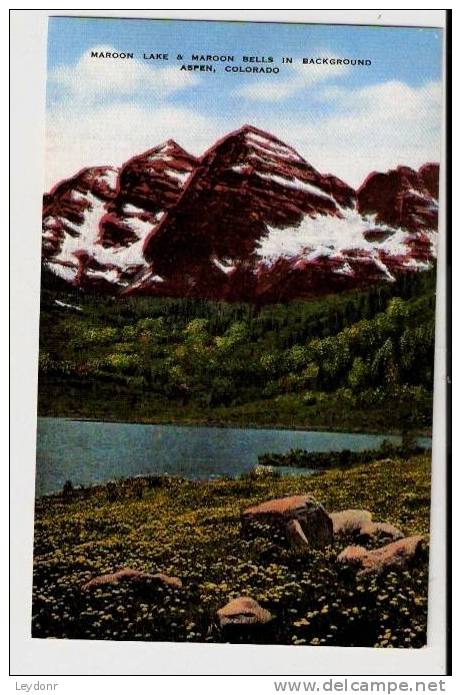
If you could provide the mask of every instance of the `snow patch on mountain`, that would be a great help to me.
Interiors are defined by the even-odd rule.
[[[167,175],[176,179],[183,183],[190,177],[191,173],[190,171],[179,171],[174,169],[166,168],[163,171],[163,173],[167,174]]]
[[[333,269],[335,273],[344,275],[353,276],[354,272],[352,268],[348,262],[344,262],[339,268]]]
[[[261,178],[271,181],[286,187],[304,191],[313,195],[327,199],[335,203],[339,207],[335,198],[318,187],[314,185],[296,178],[290,179],[274,174],[266,174],[258,172],[257,175]]]
[[[124,218],[124,223],[137,235],[138,239],[143,240],[152,229],[153,225],[150,221],[142,219],[137,216],[132,216]]]
[[[300,163],[304,161],[295,151],[287,146],[277,142],[273,139],[259,133],[250,130],[246,133],[245,138],[246,142],[252,146],[273,157],[274,155],[281,155],[282,157],[289,158]]]
[[[224,273],[228,274],[232,273],[235,269],[235,265],[230,261],[226,259],[226,260],[222,261],[215,257],[212,260],[213,264],[220,270]]]
[[[86,268],[85,272],[87,276],[104,279],[110,282],[118,282],[120,274],[134,267],[146,264],[142,251],[142,246],[145,236],[152,230],[152,224],[137,217],[124,217],[124,222],[138,236],[138,240],[130,245],[119,247],[114,246],[107,248],[100,244],[100,222],[107,210],[107,203],[88,191],[85,196],[87,205],[83,213],[83,221],[79,224],[63,218],[65,225],[69,232],[65,234],[59,251],[52,260],[52,269],[62,278],[68,280],[75,280],[79,267],[79,255],[85,253],[99,265],[106,268]]]
[[[108,168],[105,172],[98,177],[105,182],[111,191],[116,191],[118,179],[118,170],[114,168]]]
[[[257,255],[263,264],[270,267],[280,258],[303,260],[313,262],[320,258],[332,258],[345,261],[336,272],[353,273],[350,263],[345,264],[351,257],[355,259],[361,255],[372,259],[377,267],[384,273],[389,280],[394,278],[381,258],[388,256],[404,258],[411,255],[408,243],[414,239],[414,234],[400,228],[390,230],[386,226],[377,224],[373,216],[362,217],[356,210],[341,208],[341,218],[322,215],[314,218],[305,217],[297,227],[279,229],[268,227],[268,234],[260,240],[257,249]],[[369,230],[378,230],[388,235],[384,241],[379,242],[367,241],[363,233]],[[422,269],[427,267],[427,263],[413,259],[410,267]],[[435,235],[428,233],[432,252],[435,257]]]
[[[64,308],[68,308],[81,312],[82,308],[72,304],[66,303],[60,300],[55,299],[54,302],[57,306]]]
[[[136,215],[145,214],[145,213],[144,209],[129,203],[124,205],[123,210],[124,214],[131,214]]]

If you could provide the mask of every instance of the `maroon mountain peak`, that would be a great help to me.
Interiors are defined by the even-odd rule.
[[[439,168],[437,164],[431,163],[426,163],[417,170],[407,166],[400,165],[386,172],[372,172],[365,180],[357,191],[358,211],[364,215],[375,214],[377,222],[414,231],[437,228],[438,212],[433,200],[437,198]]]
[[[144,152],[129,159],[122,167],[122,169],[132,162],[135,161],[141,161],[149,158],[149,157],[162,154],[166,157],[174,157],[185,158],[191,160],[197,160],[194,156],[189,153],[173,139],[169,139]]]
[[[417,169],[400,165],[386,172],[372,172],[356,192],[334,174],[321,174],[292,147],[264,129],[246,123],[218,140],[199,158],[190,154],[172,137],[126,161],[120,168],[108,166],[88,167],[55,186],[44,198],[43,255],[45,264],[56,276],[79,287],[117,294],[141,294],[167,296],[196,296],[237,301],[278,301],[359,286],[389,278],[398,273],[427,269],[435,254],[432,232],[437,229],[438,165],[429,161]],[[358,214],[362,215],[364,239],[349,237],[351,226],[356,225]]]

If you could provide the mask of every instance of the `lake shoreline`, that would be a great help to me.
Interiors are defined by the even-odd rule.
[[[190,479],[213,479],[221,477],[231,477],[248,472],[266,455],[289,455],[292,451],[323,452],[324,456],[335,458],[333,452],[376,451],[377,456],[387,441],[387,449],[393,450],[400,445],[400,435],[291,429],[244,428],[169,424],[107,422],[56,418],[39,418],[37,435],[36,492],[38,496],[62,489],[66,481],[85,486],[121,478],[129,478],[142,475],[167,475]],[[416,438],[416,443],[429,450],[433,442],[428,438]],[[308,464],[301,468],[312,469]]]
[[[267,424],[251,423],[244,425],[237,423],[192,418],[187,420],[161,419],[139,419],[133,420],[117,418],[102,419],[78,416],[46,415],[39,414],[37,419],[61,420],[73,422],[85,422],[111,424],[176,426],[181,427],[206,427],[224,429],[249,430],[270,430],[329,433],[361,434],[398,437],[402,435],[401,431],[394,429],[389,430],[384,433],[378,429],[360,427],[336,427],[326,428],[320,425],[310,425],[306,426],[296,425],[288,426],[282,423],[271,423]],[[432,439],[432,429],[416,429],[411,432],[416,437],[422,437]]]

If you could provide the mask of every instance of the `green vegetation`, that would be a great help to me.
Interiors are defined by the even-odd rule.
[[[249,476],[236,480],[186,481],[170,478],[154,479],[142,490],[139,484],[115,483],[76,493],[69,484],[62,495],[37,499],[34,556],[33,637],[94,639],[211,642],[235,641],[261,643],[422,648],[426,641],[427,589],[427,565],[364,579],[337,565],[336,558],[347,542],[335,540],[334,545],[299,556],[273,536],[246,539],[241,535],[240,514],[247,506],[272,497],[311,492],[330,511],[356,507],[372,510],[375,519],[394,523],[408,534],[425,534],[429,531],[430,459],[426,454],[406,459],[396,459],[370,463],[347,471],[332,470],[309,477]],[[229,633],[219,629],[214,615],[230,598],[249,594],[276,617],[266,626]],[[160,571],[182,578],[183,588],[179,590],[124,584],[100,587],[93,593],[81,591],[81,584],[93,577],[125,566],[148,571]]]
[[[434,273],[408,274],[392,284],[379,284],[367,290],[346,292],[318,299],[262,307],[187,299],[131,298],[104,298],[48,289],[43,291],[41,315],[39,409],[40,415],[154,422],[178,422],[381,431],[429,431],[431,424],[434,342]],[[55,299],[78,306],[79,310],[56,305]]]
[[[424,449],[411,442],[405,442],[401,445],[394,445],[385,440],[379,448],[356,451],[345,449],[339,451],[317,452],[300,449],[292,449],[285,454],[273,453],[268,453],[258,456],[258,462],[260,466],[305,468],[322,470],[332,468],[345,468],[355,465],[359,465],[374,461],[390,458],[408,458],[423,453]]]

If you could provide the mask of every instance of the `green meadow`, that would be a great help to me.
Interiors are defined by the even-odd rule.
[[[334,645],[394,648],[425,646],[426,638],[427,598],[427,561],[412,568],[364,578],[337,564],[336,557],[348,542],[335,539],[332,545],[298,555],[276,536],[264,534],[248,539],[241,534],[241,512],[252,504],[275,497],[300,493],[312,494],[329,512],[349,508],[369,509],[376,520],[392,522],[408,535],[429,533],[430,487],[430,458],[427,453],[407,458],[389,458],[349,468],[328,470],[309,476],[278,476],[276,471],[256,472],[237,479],[222,479],[204,482],[164,477],[152,478],[143,489],[126,481],[36,499],[32,636],[46,638],[207,642],[271,643],[293,645]],[[183,589],[149,585],[122,584],[102,587],[93,592],[82,591],[82,584],[96,576],[124,567],[169,574],[181,578]],[[215,612],[232,598],[243,595],[252,597],[274,615],[268,625],[220,629]]]

